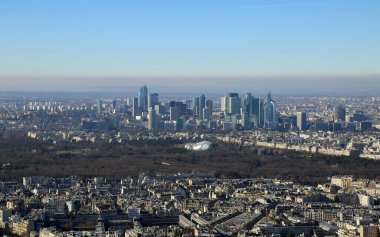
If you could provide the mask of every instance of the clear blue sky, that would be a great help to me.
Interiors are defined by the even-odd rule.
[[[62,79],[67,83],[80,83],[77,78],[86,78],[88,83],[100,83],[107,78],[107,83],[127,84],[133,81],[158,82],[169,78],[174,81],[180,78],[219,78],[296,77],[300,78],[317,77],[377,77],[380,73],[380,0],[374,0],[231,0],[52,0],[0,0],[0,83],[10,88],[35,85],[62,85]]]

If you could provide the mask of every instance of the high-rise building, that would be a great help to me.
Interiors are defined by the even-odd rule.
[[[139,102],[139,107],[140,107],[142,111],[147,111],[148,105],[148,89],[146,85],[142,86],[139,90],[138,96]]]
[[[242,110],[244,109],[241,109],[241,110],[241,125],[244,130],[250,129],[250,123],[249,116],[248,112]]]
[[[253,97],[251,93],[246,93],[243,104],[243,107],[244,111],[248,113],[248,115],[249,117],[252,113],[252,107]]]
[[[264,127],[273,129],[277,127],[278,122],[277,121],[277,116],[276,105],[274,101],[272,100],[271,93],[268,93],[266,103],[265,101],[264,108]]]
[[[206,103],[206,107],[210,109],[211,113],[213,110],[213,101],[211,100],[207,100]]]
[[[148,113],[148,129],[151,130],[156,130],[157,128],[156,112],[153,108],[149,108]]]
[[[205,108],[206,104],[206,98],[204,94],[203,94],[198,98],[200,98],[199,101],[199,116],[202,120],[203,118],[203,109]]]
[[[257,127],[262,127],[264,122],[264,103],[262,99],[263,98],[253,98],[252,100],[251,113],[251,117],[253,117],[254,126]]]
[[[298,129],[303,131],[306,130],[307,130],[307,116],[306,112],[297,112],[297,125]]]
[[[221,111],[225,113],[226,115],[228,104],[228,98],[227,96],[223,96],[222,98],[221,96]]]
[[[173,120],[177,120],[179,116],[179,112],[177,107],[171,107],[170,110],[170,120],[175,121]]]
[[[202,120],[210,120],[211,115],[211,111],[210,108],[205,107],[202,112]]]
[[[103,101],[100,99],[98,99],[97,102],[97,114],[100,115],[102,113],[103,109]]]
[[[154,108],[156,104],[157,105],[159,104],[158,93],[149,93],[148,98],[148,108]]]
[[[238,95],[238,93],[230,93],[229,96],[229,113],[233,115],[239,114],[240,113],[241,105],[241,99]]]
[[[211,100],[207,100],[206,103],[206,109],[205,107],[203,117],[204,121],[205,119],[210,120],[212,118],[213,108],[213,101]]]
[[[346,117],[346,108],[344,106],[340,105],[336,105],[334,108],[334,121],[337,122],[344,122]]]
[[[132,114],[134,118],[140,114],[140,110],[139,103],[138,105],[139,99],[137,98],[133,98],[132,101]]]
[[[200,97],[194,97],[193,100],[193,115],[195,116],[199,116],[199,111]]]
[[[223,112],[227,115],[233,115],[240,114],[241,104],[241,99],[238,95],[238,93],[229,93],[228,96],[225,96],[221,98],[221,108]]]

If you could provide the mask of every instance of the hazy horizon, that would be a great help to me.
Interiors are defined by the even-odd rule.
[[[147,85],[150,92],[187,94],[205,93],[212,94],[224,94],[230,92],[251,92],[255,94],[264,94],[270,91],[276,94],[285,95],[330,95],[345,94],[360,95],[365,96],[367,92],[376,95],[380,90],[380,77],[374,76],[369,76],[363,79],[342,77],[327,77],[321,78],[317,77],[309,78],[300,77],[284,78],[267,77],[245,78],[240,77],[234,78],[178,78],[174,80],[171,78],[138,78],[138,80],[131,78],[56,78],[57,82],[53,84],[42,80],[37,84],[33,79],[31,84],[24,83],[22,87],[17,85],[17,79],[7,80],[7,82],[2,84],[0,91],[51,92],[119,92],[131,94],[137,94],[139,86]],[[48,81],[52,79],[48,78],[44,79]]]
[[[17,1],[5,0],[0,2],[0,91],[18,90],[25,91],[88,90],[92,91],[117,90],[147,84],[159,91],[170,90],[224,91],[244,89],[303,92],[316,90],[321,91],[380,91],[380,10],[380,2],[372,0],[363,2],[351,0],[344,1],[336,0],[304,1],[300,0],[247,0],[227,1],[221,0],[199,1],[153,0],[129,1],[74,0],[58,1],[43,0],[37,1]]]

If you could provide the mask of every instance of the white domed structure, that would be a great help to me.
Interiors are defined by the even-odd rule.
[[[202,142],[194,143],[190,143],[185,145],[185,148],[189,150],[200,151],[202,151],[209,150],[212,144],[211,142],[207,141],[200,141]]]

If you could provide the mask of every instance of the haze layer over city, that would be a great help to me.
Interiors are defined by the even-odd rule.
[[[380,1],[328,0],[309,1],[301,0],[146,0],[133,1],[111,0],[1,0],[0,5],[0,235],[30,237],[184,237],[315,236],[380,237]]]

